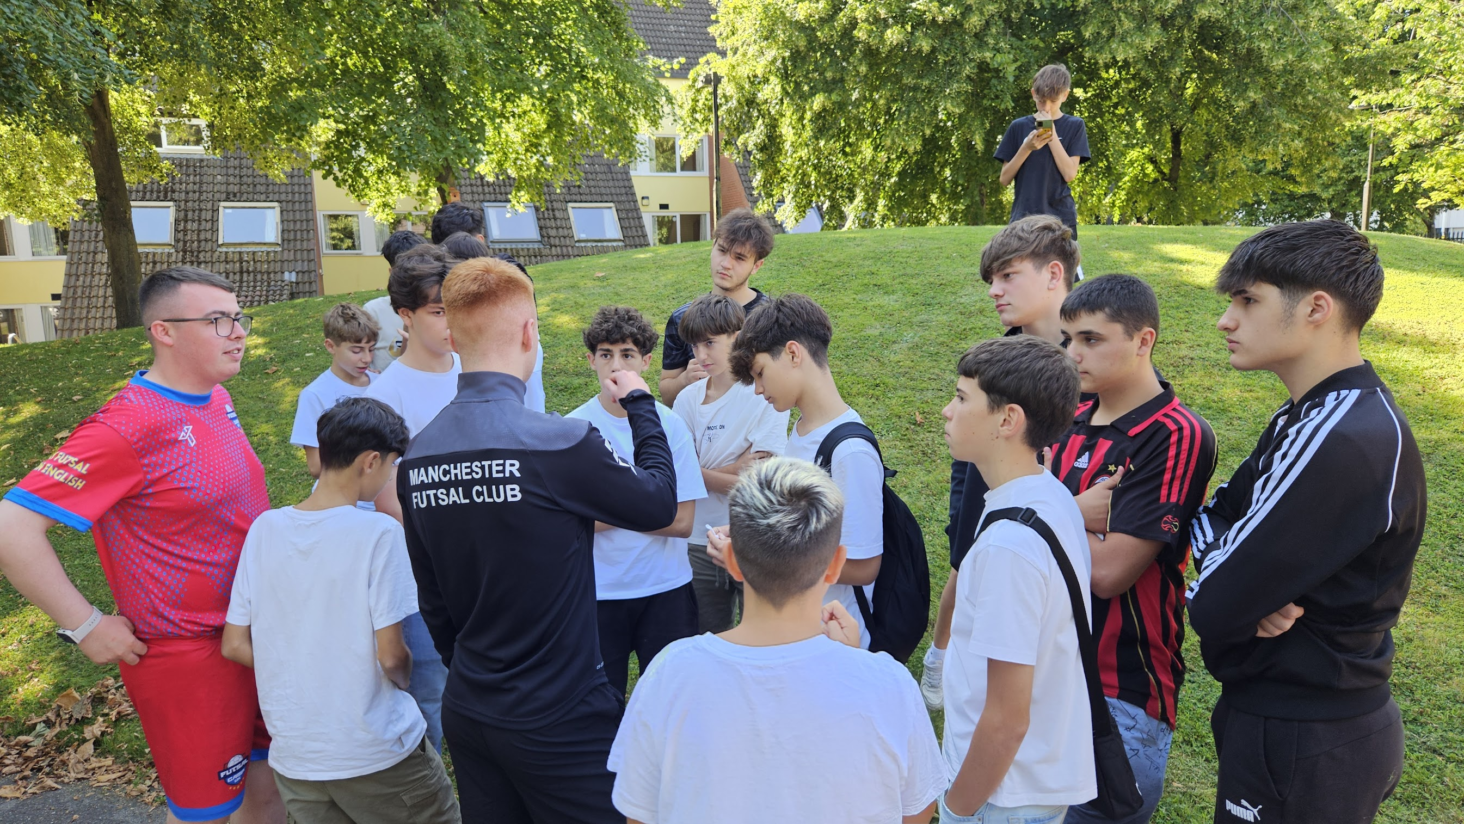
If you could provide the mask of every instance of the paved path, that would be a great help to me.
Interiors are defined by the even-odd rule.
[[[93,787],[82,784],[65,785],[60,789],[16,800],[0,800],[0,824],[130,824],[164,824],[166,817],[166,806],[151,807],[114,789]]]

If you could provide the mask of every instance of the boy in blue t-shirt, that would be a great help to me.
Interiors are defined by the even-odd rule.
[[[1071,91],[1071,77],[1066,67],[1060,64],[1044,66],[1034,77],[1031,91],[1038,113],[1016,119],[1008,127],[993,157],[1003,162],[999,180],[1003,186],[1015,183],[1010,223],[1029,215],[1042,214],[1058,217],[1077,236],[1076,206],[1070,188],[1081,163],[1090,157],[1085,123],[1080,117],[1063,113],[1060,107]]]

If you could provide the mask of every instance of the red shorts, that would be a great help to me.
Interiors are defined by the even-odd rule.
[[[253,671],[222,657],[220,637],[147,640],[148,651],[136,666],[120,664],[121,676],[138,714],[171,812],[181,821],[210,821],[227,817],[243,803],[246,772],[251,761],[267,759],[270,739],[260,712]]]

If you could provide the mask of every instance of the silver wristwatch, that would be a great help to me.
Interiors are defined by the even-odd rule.
[[[80,644],[84,639],[103,619],[103,613],[97,608],[93,606],[93,611],[88,620],[75,630],[70,630],[59,628],[55,631],[57,635],[63,641],[73,644]]]

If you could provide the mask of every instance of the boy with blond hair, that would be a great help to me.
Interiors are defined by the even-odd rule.
[[[330,366],[300,392],[290,443],[304,449],[311,476],[318,478],[320,474],[319,446],[316,434],[316,424],[322,414],[342,399],[364,395],[376,376],[372,369],[374,347],[380,334],[380,328],[375,319],[360,306],[342,302],[332,307],[323,317],[324,347],[332,358]]]

